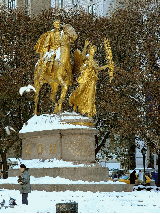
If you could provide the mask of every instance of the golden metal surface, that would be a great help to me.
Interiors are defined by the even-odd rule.
[[[96,113],[95,100],[96,88],[96,84],[98,77],[98,72],[110,66],[106,65],[101,67],[99,67],[94,59],[94,57],[96,50],[96,46],[90,44],[88,51],[89,52],[89,56],[90,57],[86,58],[86,54],[87,46],[88,46],[90,42],[86,40],[84,48],[82,53],[83,63],[80,68],[80,75],[77,80],[77,81],[80,85],[74,90],[69,99],[69,103],[71,107],[72,105],[75,112],[77,108],[77,106],[79,111],[82,115],[86,114],[90,117],[93,117]]]
[[[38,144],[38,149],[37,147],[38,154],[42,154],[43,150],[43,148],[42,144]],[[40,150],[39,152],[39,148],[40,146]]]
[[[61,33],[60,30],[60,23],[57,19],[55,22],[54,20],[54,28],[56,28],[52,31],[47,32],[40,37],[40,38],[35,46],[36,52],[41,54],[40,55],[40,59],[37,64],[35,69],[34,76],[34,85],[36,90],[35,101],[35,114],[37,114],[37,108],[39,92],[41,88],[44,83],[48,83],[51,85],[52,91],[51,98],[55,104],[55,108],[54,112],[57,113],[61,110],[63,101],[64,101],[68,87],[68,86],[72,84],[72,73],[70,61],[70,43],[74,42],[77,37],[77,35],[74,29],[71,25],[68,24],[63,27],[63,31]],[[54,98],[60,84],[62,89],[61,92],[60,98],[57,104],[56,99]],[[58,59],[55,58],[58,57]]]
[[[55,142],[54,144],[54,149],[52,151],[52,144],[50,144],[50,152],[51,154],[55,153],[56,147]]]
[[[94,126],[94,123],[90,122],[65,122],[69,124],[77,125],[90,126]]]
[[[104,38],[104,44],[106,53],[106,57],[108,61],[108,66],[109,70],[108,70],[110,78],[110,82],[111,84],[111,80],[113,79],[114,66],[114,63],[112,58],[112,54],[111,47],[109,43],[108,39]]]
[[[67,24],[63,27],[63,31],[60,32],[60,23],[57,19],[54,22],[54,30],[44,33],[40,38],[34,48],[35,48],[37,53],[40,53],[40,58],[35,68],[34,77],[34,83],[36,91],[35,100],[35,114],[37,114],[37,108],[39,92],[41,88],[44,83],[49,83],[52,89],[51,98],[55,104],[54,114],[60,112],[62,108],[62,104],[65,99],[66,94],[69,85],[72,85],[72,70],[70,60],[70,44],[74,42],[77,38],[77,35],[74,29],[71,25]],[[84,48],[82,52],[77,49],[74,53],[74,64],[76,68],[76,72],[80,73],[77,81],[79,85],[73,92],[69,98],[69,105],[72,106],[74,111],[79,111],[82,115],[86,114],[90,117],[93,117],[96,113],[95,100],[96,88],[96,84],[98,77],[98,72],[107,68],[108,67],[109,76],[111,81],[113,77],[114,67],[114,63],[112,57],[112,53],[110,45],[108,40],[104,37],[104,45],[106,53],[106,58],[109,64],[99,67],[97,63],[94,59],[94,57],[96,50],[96,46],[92,45],[87,39],[85,42]],[[57,103],[55,98],[59,85],[61,86],[61,93],[60,98]],[[87,50],[89,54],[87,58],[86,54]]]
[[[50,153],[52,154],[53,153],[52,148],[52,144],[50,144]]]
[[[26,154],[26,155],[30,155],[30,144],[28,145],[26,145],[26,150],[25,148]],[[28,150],[29,148],[29,152]]]

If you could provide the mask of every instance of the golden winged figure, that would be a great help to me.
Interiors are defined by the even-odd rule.
[[[78,64],[79,62],[79,67],[80,74],[77,80],[78,84],[79,84],[77,88],[74,90],[69,99],[69,102],[70,106],[73,106],[73,110],[76,111],[78,106],[79,111],[82,115],[86,114],[90,117],[93,117],[96,113],[95,100],[96,88],[96,84],[98,77],[98,72],[107,68],[107,66],[110,70],[109,71],[110,78],[111,76],[111,71],[113,75],[113,70],[110,69],[110,63],[109,59],[110,55],[108,44],[107,43],[106,51],[109,55],[107,59],[109,63],[106,65],[99,67],[97,63],[94,59],[94,57],[96,50],[96,46],[92,45],[91,45],[89,41],[88,42],[86,39],[84,48],[82,54],[80,51],[76,51],[74,55],[77,60]],[[86,50],[89,44],[90,44],[90,45],[88,49],[89,55],[87,58],[86,54]]]

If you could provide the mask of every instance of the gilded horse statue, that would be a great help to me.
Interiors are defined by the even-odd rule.
[[[71,25],[67,24],[63,27],[63,31],[59,32],[59,22],[57,19],[54,23],[55,30],[47,32],[41,36],[35,47],[36,51],[40,54],[40,59],[37,64],[35,69],[34,78],[34,85],[36,90],[35,101],[35,116],[37,113],[37,108],[38,102],[39,92],[44,83],[49,83],[52,89],[51,98],[55,104],[54,112],[57,113],[62,110],[62,104],[65,98],[67,90],[68,90],[68,86],[72,84],[72,73],[70,61],[70,43],[73,43],[77,39],[77,35],[74,29]],[[61,85],[61,93],[60,98],[57,103],[55,97],[59,85]]]

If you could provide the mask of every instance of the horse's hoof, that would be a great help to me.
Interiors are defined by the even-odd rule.
[[[56,108],[54,111],[55,115],[56,114],[59,112]]]
[[[58,104],[56,103],[55,102],[55,107],[54,112],[56,115],[59,111],[58,108]]]
[[[76,112],[77,108],[76,104],[75,106],[74,104],[73,111]]]
[[[53,102],[55,101],[55,97],[51,95],[50,98]]]
[[[60,112],[62,108],[62,104],[59,104],[58,109],[59,113]]]

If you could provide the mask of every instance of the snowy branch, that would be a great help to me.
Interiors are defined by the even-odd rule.
[[[25,91],[27,92],[31,92],[31,90],[34,90],[36,93],[36,89],[31,85],[27,85],[29,86],[21,87],[19,91],[19,92],[21,96],[22,96]]]

